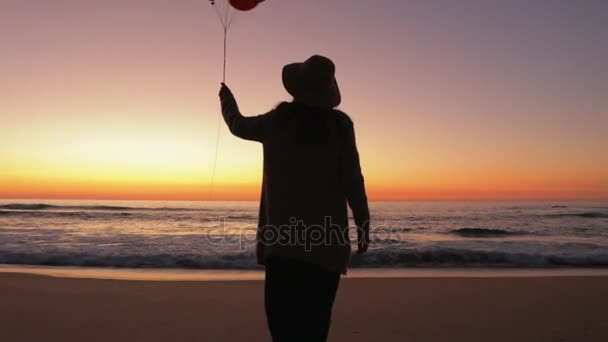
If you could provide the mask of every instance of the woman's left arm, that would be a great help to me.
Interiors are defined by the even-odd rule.
[[[244,117],[240,112],[235,98],[231,91],[223,82],[219,93],[221,104],[223,117],[231,133],[240,138],[254,141],[263,142],[269,134],[270,128],[270,121],[272,112],[252,117]]]

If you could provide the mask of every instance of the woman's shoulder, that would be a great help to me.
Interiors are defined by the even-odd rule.
[[[272,109],[276,112],[282,112],[287,111],[291,108],[292,104],[293,103],[283,101],[276,105],[274,109]]]
[[[334,117],[338,127],[342,130],[350,130],[354,125],[352,120],[348,114],[343,111],[336,109],[332,109],[332,113]]]
[[[349,115],[346,113],[342,111],[337,109],[333,109],[333,110],[335,113],[335,114],[339,119],[340,120],[346,124],[352,125],[353,123],[353,122]]]

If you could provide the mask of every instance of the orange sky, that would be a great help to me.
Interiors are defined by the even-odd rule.
[[[608,127],[605,56],[608,52],[605,34],[608,24],[600,17],[606,8],[578,7],[574,3],[556,5],[548,12],[542,4],[518,1],[498,6],[480,0],[459,2],[359,1],[348,2],[269,0],[253,11],[238,16],[229,36],[228,81],[246,115],[263,113],[288,97],[279,80],[282,65],[304,59],[315,52],[333,57],[344,100],[341,108],[353,118],[370,198],[380,200],[452,199],[608,199]],[[114,0],[93,2],[59,0],[51,2],[17,1],[0,4],[0,45],[3,52],[0,74],[0,198],[185,199],[208,200],[219,108],[217,94],[221,73],[221,27],[207,1]],[[260,187],[262,158],[260,145],[233,138],[222,126],[214,199],[257,199]]]

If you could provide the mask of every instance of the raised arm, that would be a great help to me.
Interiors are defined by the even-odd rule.
[[[244,117],[240,112],[235,98],[231,91],[223,82],[219,93],[223,117],[231,133],[240,138],[248,140],[263,142],[269,134],[270,128],[270,121],[272,112],[252,117]]]
[[[356,144],[354,128],[352,121],[348,119],[345,129],[344,143],[342,165],[345,189],[348,203],[353,213],[354,218],[358,231],[358,245],[359,253],[366,253],[369,244],[370,216],[363,175],[361,169],[358,150]]]

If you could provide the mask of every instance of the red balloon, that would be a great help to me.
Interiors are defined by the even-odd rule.
[[[256,7],[259,1],[253,0],[229,0],[230,4],[235,8],[242,11],[247,11],[251,10]]]

